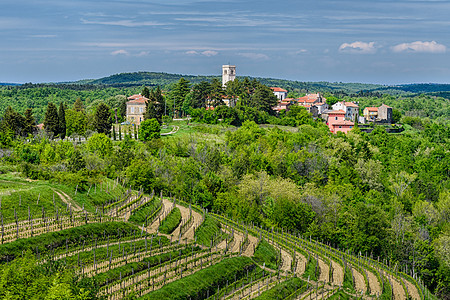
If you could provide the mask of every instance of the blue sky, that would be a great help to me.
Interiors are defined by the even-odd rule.
[[[318,0],[240,1],[138,0],[134,1],[122,0],[95,1],[79,0],[9,0],[0,4],[0,82],[55,82],[101,77],[123,72],[152,71],[186,74],[220,75],[222,64],[236,64],[238,75],[280,78],[305,81],[360,82],[389,84],[423,82],[450,83],[450,1],[430,0],[423,1],[413,0],[386,1],[376,0]]]

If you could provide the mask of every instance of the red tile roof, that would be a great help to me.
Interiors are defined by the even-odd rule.
[[[352,102],[344,102],[344,105],[347,107],[360,107],[358,105]]]
[[[127,98],[127,99],[131,101],[126,102],[131,104],[135,103],[137,104],[140,103],[145,103],[150,100],[149,99],[139,94],[135,95],[133,95]]]
[[[286,92],[287,94],[287,90],[277,87],[271,87],[271,89],[275,92]]]
[[[365,108],[369,111],[378,111],[378,108],[376,107],[367,107]]]
[[[331,114],[345,114],[343,115],[347,114],[342,110],[337,110],[336,111],[332,111],[326,112],[330,115]]]

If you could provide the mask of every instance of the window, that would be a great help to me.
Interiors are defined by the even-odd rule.
[[[339,128],[342,128],[342,126],[339,126]]]
[[[134,113],[134,107],[130,107],[130,113]]]
[[[140,114],[141,113],[143,113],[143,108],[141,106],[139,109]]]
[[[338,117],[335,117],[335,120],[338,120]]]
[[[227,70],[224,70],[224,74],[227,75]]]

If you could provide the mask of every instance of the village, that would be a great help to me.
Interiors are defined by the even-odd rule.
[[[306,108],[313,118],[322,118],[326,123],[331,133],[343,132],[347,133],[355,126],[355,122],[359,124],[375,123],[380,124],[392,124],[392,108],[384,104],[378,107],[368,107],[364,108],[362,117],[360,113],[359,103],[342,101],[336,103],[330,106],[327,102],[327,99],[319,93],[313,93],[297,98],[288,98],[288,90],[278,87],[270,87],[278,101],[277,105],[272,108],[277,114],[284,110],[287,112],[294,106],[301,106]],[[128,97],[126,119],[132,124],[139,125],[144,119],[146,104],[149,99],[140,94],[136,94]],[[222,86],[226,87],[227,83],[236,79],[236,65],[222,65]],[[223,103],[229,107],[234,103],[224,96]],[[210,104],[206,109],[215,109]]]

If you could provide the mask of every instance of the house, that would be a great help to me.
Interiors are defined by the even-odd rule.
[[[342,110],[332,110],[325,113],[329,116],[328,117],[327,124],[331,132],[334,133],[340,132],[347,133],[354,127],[354,123],[350,121],[346,120],[346,111]]]
[[[275,96],[281,101],[283,101],[287,96],[287,90],[277,87],[271,87],[272,90]]]
[[[294,99],[292,98],[286,98],[282,101],[278,101],[278,102],[277,106],[273,107],[272,109],[278,113],[282,110],[285,109],[283,110],[289,111],[291,105],[293,105]]]
[[[324,111],[328,109],[328,104],[326,103],[326,99],[321,96],[320,93],[316,93],[318,94],[308,94],[302,97],[296,99],[298,104],[298,105],[306,107],[313,115],[315,117],[322,114]]]
[[[368,121],[386,123],[392,123],[392,108],[384,104],[383,104],[379,107],[366,107],[363,112],[364,118]]]
[[[392,107],[390,107],[384,104],[382,104],[378,109],[378,117],[379,121],[387,123],[392,123],[392,119],[393,113]]]
[[[146,102],[150,100],[140,94],[136,94],[131,96],[126,99],[130,100],[126,103],[127,108],[126,111],[126,120],[133,124],[138,125],[144,120],[144,115],[146,107]]]
[[[315,103],[314,105],[317,107],[318,111],[318,115],[321,115],[324,111],[328,110],[329,107],[327,103],[323,102],[319,103]]]
[[[345,113],[345,119],[348,120],[355,121],[353,120],[358,120],[359,111],[359,107],[356,103],[352,102],[348,102],[342,101],[334,104],[332,107],[333,110],[343,110]]]
[[[363,115],[365,119],[369,121],[373,121],[377,119],[378,115],[378,107],[366,107],[363,111]]]
[[[321,96],[320,93],[316,93],[318,94],[306,94],[305,96],[298,98],[297,97],[298,104],[303,106],[308,104],[310,105],[318,103],[325,103],[326,101],[326,99]]]

